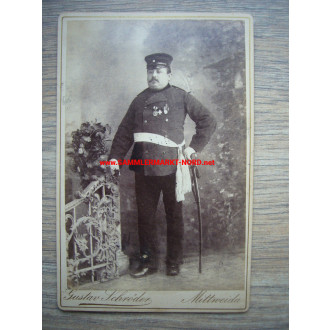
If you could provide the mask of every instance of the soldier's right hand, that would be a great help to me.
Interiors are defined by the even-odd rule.
[[[120,171],[118,161],[115,159],[111,159],[110,162],[110,171],[112,175],[120,174],[119,173],[119,169]]]

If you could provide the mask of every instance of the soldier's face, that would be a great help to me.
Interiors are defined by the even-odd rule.
[[[147,72],[147,79],[149,88],[155,90],[160,90],[164,88],[168,85],[169,82],[171,77],[171,73],[168,73],[166,67],[160,67],[162,68],[148,69]]]

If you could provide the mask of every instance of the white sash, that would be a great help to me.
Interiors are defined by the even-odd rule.
[[[182,162],[184,159],[182,147],[184,146],[185,142],[184,140],[181,144],[177,144],[173,141],[163,136],[157,134],[151,133],[142,132],[140,133],[134,133],[134,142],[147,142],[152,143],[163,146],[178,148],[178,164],[176,174],[176,198],[177,202],[184,201],[184,194],[191,191],[191,179],[188,165],[183,165]]]

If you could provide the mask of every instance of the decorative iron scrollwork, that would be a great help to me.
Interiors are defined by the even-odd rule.
[[[67,248],[67,271],[68,285],[73,286],[78,285],[82,280],[86,281],[88,279],[93,282],[96,280],[103,281],[115,278],[119,276],[118,269],[117,255],[121,248],[121,242],[119,206],[119,191],[117,183],[102,177],[101,178],[89,184],[79,195],[80,198],[71,202],[66,205],[66,228],[67,234],[66,238]]]

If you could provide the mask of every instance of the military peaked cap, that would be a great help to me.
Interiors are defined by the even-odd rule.
[[[152,69],[157,67],[158,66],[170,67],[171,61],[172,63],[173,58],[171,55],[164,53],[154,53],[156,54],[152,54],[145,57],[145,61],[147,62],[147,69]]]

